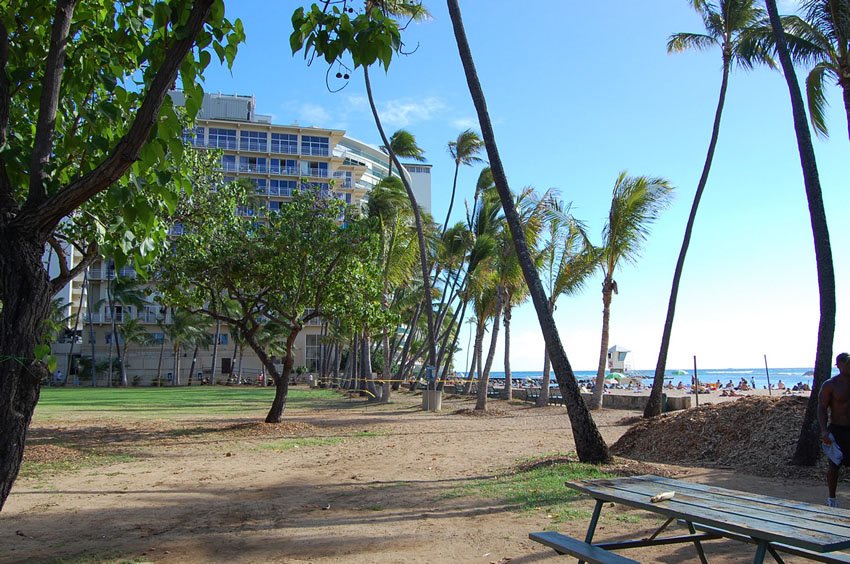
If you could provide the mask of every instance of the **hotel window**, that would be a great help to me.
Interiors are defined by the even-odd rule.
[[[310,161],[301,161],[301,172],[302,176],[326,178],[328,175],[328,163],[324,162]]]
[[[302,154],[307,155],[325,156],[329,155],[329,138],[325,137],[311,136],[302,136],[301,150]]]
[[[292,134],[272,133],[271,136],[271,152],[275,153],[292,154],[298,154],[298,142],[297,135]]]
[[[151,339],[152,343],[156,345],[160,345],[164,343],[165,339],[165,334],[162,332],[153,332],[155,333],[151,333]]]
[[[283,203],[284,202],[278,201],[270,201],[268,204],[268,209],[272,211],[278,211],[280,210]]]
[[[273,174],[298,175],[298,164],[297,160],[291,159],[275,159],[271,159],[270,172]]]
[[[239,163],[239,171],[243,172],[267,173],[267,159],[263,157],[253,157],[241,156]]]
[[[292,193],[296,188],[296,182],[288,180],[271,180],[270,183],[269,195],[287,197],[291,197]]]
[[[214,128],[210,128],[209,133],[208,146],[211,147],[236,150],[237,148],[237,143],[236,130],[230,129]]]
[[[405,169],[407,169],[409,173],[430,174],[430,167],[419,166],[415,165],[404,165]]]
[[[256,193],[259,195],[267,195],[267,183],[266,179],[261,179],[251,178],[250,180],[251,184],[255,187]]]
[[[241,131],[240,148],[242,150],[265,152],[268,150],[268,136],[266,132],[250,131]]]
[[[221,169],[226,172],[236,172],[236,159],[235,155],[221,155]]]
[[[352,188],[352,172],[348,171],[338,171],[333,173],[333,177],[337,180],[337,188]]]
[[[192,129],[187,128],[183,130],[183,142],[193,145],[197,147],[204,147],[204,131],[205,131],[203,127],[196,127]]]

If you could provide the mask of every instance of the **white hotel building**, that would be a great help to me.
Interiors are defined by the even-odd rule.
[[[361,205],[371,190],[389,171],[388,156],[376,147],[346,136],[344,131],[310,126],[272,124],[270,116],[255,113],[256,103],[254,96],[206,94],[193,131],[185,133],[185,140],[200,150],[212,148],[222,151],[220,168],[226,180],[246,178],[253,183],[268,209],[274,210],[287,200],[303,177],[352,205]],[[117,274],[108,261],[94,263],[85,277],[77,278],[59,294],[69,306],[70,316],[68,335],[52,346],[62,373],[71,375],[70,382],[78,372],[78,358],[95,356],[100,361],[116,355],[111,328],[113,315],[117,323],[136,317],[152,332],[156,345],[147,347],[131,346],[126,362],[128,379],[145,386],[156,378],[160,352],[164,350],[162,370],[166,385],[174,380],[172,347],[158,323],[171,323],[171,313],[154,302],[142,308],[118,304],[112,310],[106,305],[107,285]],[[212,347],[198,352],[193,380],[197,381],[199,374],[223,383],[240,362],[233,355],[235,348],[227,327],[220,329],[217,366],[212,367]],[[320,320],[316,320],[298,336],[295,365],[316,372],[320,357]],[[417,163],[403,165],[420,207],[427,211],[431,208],[431,165]],[[240,364],[243,374],[252,377],[261,371],[261,364],[247,348]],[[186,384],[192,350],[181,352],[179,383]],[[183,92],[175,91],[170,94],[176,105],[183,105]],[[135,277],[133,268],[123,268],[118,276]],[[84,384],[90,384],[89,374],[80,374]],[[100,375],[98,385],[106,384],[106,375]]]

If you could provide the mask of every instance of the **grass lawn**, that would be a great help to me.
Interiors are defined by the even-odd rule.
[[[264,417],[271,405],[274,395],[274,388],[211,386],[196,386],[192,387],[132,387],[126,388],[48,387],[42,388],[40,399],[35,412],[35,420],[48,420],[73,415],[94,415],[107,417],[115,415],[143,418],[164,418],[192,416],[237,415]],[[287,399],[287,410],[316,408],[340,399],[339,395],[332,390],[291,387]]]

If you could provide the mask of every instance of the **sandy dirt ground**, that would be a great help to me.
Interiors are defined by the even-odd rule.
[[[449,497],[445,494],[472,480],[494,477],[531,456],[572,451],[572,436],[564,407],[534,408],[520,402],[490,401],[495,414],[481,417],[459,412],[474,405],[469,398],[445,397],[441,413],[422,412],[418,396],[398,392],[390,405],[371,405],[343,398],[331,409],[286,412],[286,424],[271,426],[256,425],[256,419],[221,419],[166,421],[106,419],[96,413],[59,423],[34,422],[28,442],[32,448],[61,436],[64,443],[132,456],[128,461],[18,480],[0,517],[0,562],[176,562],[527,563],[568,561],[527,538],[529,532],[553,529],[582,538],[594,503],[587,498],[575,502],[576,519],[555,525],[544,510],[528,512],[480,497]],[[818,503],[824,502],[825,490],[821,475],[802,480],[756,477],[717,468],[655,466],[659,471],[698,482]],[[615,539],[650,534],[661,522],[654,515],[614,506],[603,513],[596,539]],[[626,555],[644,562],[698,562],[692,544],[626,551]],[[751,561],[754,547],[728,541],[714,541],[705,545],[711,562]],[[622,421],[638,412],[601,410],[594,416],[609,445],[627,430]],[[321,439],[287,451],[262,447],[291,436]]]

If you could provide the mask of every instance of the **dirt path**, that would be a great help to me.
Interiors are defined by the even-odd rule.
[[[341,562],[364,563],[453,562],[512,563],[563,562],[554,552],[528,540],[527,533],[553,527],[544,511],[522,512],[479,497],[446,498],[445,494],[470,480],[490,477],[529,456],[573,450],[568,421],[563,407],[536,408],[493,401],[496,416],[478,417],[454,412],[472,404],[460,398],[444,400],[442,413],[421,412],[416,397],[399,393],[388,407],[341,402],[338,409],[287,413],[287,423],[272,430],[247,420],[140,421],[121,429],[103,419],[82,419],[51,427],[35,422],[30,437],[34,446],[57,434],[70,443],[107,445],[111,453],[133,455],[129,461],[48,476],[19,479],[0,517],[0,562],[70,561],[241,562]],[[795,481],[757,478],[716,469],[665,467],[667,471],[701,482],[821,503],[824,492],[820,480]],[[599,539],[652,530],[657,520],[639,512],[610,511],[597,530]],[[694,547],[682,545],[628,553],[646,563],[696,561]],[[737,562],[753,557],[748,548],[732,543],[711,543],[706,550],[713,562]],[[603,410],[596,417],[605,439],[611,443],[627,429],[619,422],[630,412]],[[588,499],[576,503],[577,520],[554,527],[569,534],[582,537],[593,505]],[[290,436],[302,437],[300,447],[282,451],[262,447]]]

